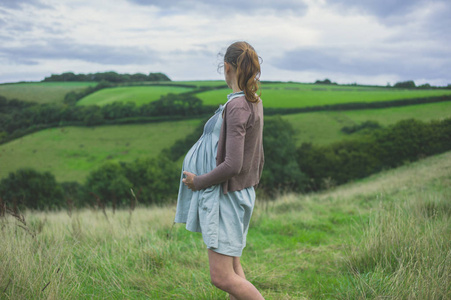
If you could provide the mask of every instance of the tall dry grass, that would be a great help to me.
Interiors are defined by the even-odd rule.
[[[258,202],[253,216],[243,260],[243,265],[249,279],[260,288],[267,299],[450,299],[450,277],[451,152],[450,152],[317,194],[305,195],[281,195],[277,200],[265,203]],[[227,299],[227,295],[210,284],[208,261],[204,244],[199,234],[187,232],[182,225],[173,226],[175,206],[162,207],[138,207],[134,210],[97,210],[85,209],[68,212],[25,212],[23,220],[20,215],[0,214],[0,299]]]
[[[451,299],[451,228],[450,224],[451,210],[451,181],[449,176],[441,181],[441,188],[426,187],[414,193],[405,192],[400,195],[381,201],[379,207],[370,216],[369,222],[363,226],[362,234],[346,258],[348,270],[352,275],[348,285],[343,293],[341,298],[352,299]]]

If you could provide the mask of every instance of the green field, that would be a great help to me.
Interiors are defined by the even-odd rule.
[[[28,83],[6,84],[0,84],[0,95],[5,97],[8,99],[16,99],[40,103],[51,103],[63,101],[66,94],[71,91],[81,91],[88,87],[97,85],[97,82],[37,82],[35,83]]]
[[[382,87],[347,86],[323,85],[296,83],[266,83],[262,83],[262,97],[265,107],[272,108],[294,108],[353,102],[365,102],[384,101],[437,96],[451,94],[451,90],[435,89],[426,90],[416,89],[398,89]],[[132,101],[139,105],[154,101],[169,93],[181,93],[191,91],[191,88],[172,86],[166,86],[181,84],[192,85],[198,87],[210,87],[225,86],[225,81],[173,81],[171,82],[143,82],[141,86],[122,86],[100,90],[81,99],[77,105],[103,105],[118,101],[123,102]],[[9,99],[14,98],[42,103],[59,102],[63,100],[66,93],[70,91],[80,91],[88,86],[95,86],[97,82],[41,82],[36,83],[4,84],[0,85],[0,94]],[[195,94],[201,99],[205,105],[216,105],[224,103],[231,90],[227,88],[216,90]]]
[[[177,84],[181,84],[194,85],[198,87],[211,87],[226,86],[226,85],[225,81],[221,80],[208,80],[204,81],[173,81],[169,83]]]
[[[145,86],[123,87],[109,88],[100,90],[85,97],[78,101],[76,105],[96,105],[101,106],[115,102],[134,102],[137,106],[158,100],[162,96],[171,93],[177,94],[187,92],[193,90],[191,88],[163,86],[158,86],[154,85],[152,86]]]
[[[24,167],[31,167],[41,171],[51,171],[56,177],[58,181],[82,181],[90,171],[99,166],[108,159],[130,161],[143,156],[155,156],[162,149],[170,146],[177,140],[192,132],[201,119],[195,120],[131,125],[88,127],[67,127],[44,130],[18,139],[0,146],[0,178],[4,178],[11,172]],[[339,130],[343,127],[357,124],[367,120],[377,121],[384,126],[391,124],[403,119],[413,118],[425,121],[451,117],[451,102],[434,103],[381,109],[332,112],[317,112],[286,115],[282,117],[291,123],[296,131],[296,142],[298,146],[303,142],[310,142],[314,144],[326,144],[348,138],[353,138],[353,135],[346,135]]]
[[[267,299],[451,299],[450,279],[451,231],[451,152],[447,152],[318,193],[282,195],[266,202],[258,197],[250,225],[248,238],[242,261],[247,277]],[[25,211],[25,223],[10,215],[3,216],[0,204],[0,299],[228,299],[227,295],[210,284],[206,249],[200,234],[187,232],[181,224],[173,225],[176,199],[164,207],[138,207],[133,211],[107,209],[105,213],[94,208],[71,211],[36,212]],[[141,157],[153,157],[193,131],[201,119],[155,123],[88,127],[64,127],[42,130],[0,145],[0,180],[19,168],[30,167],[40,172],[49,171],[60,181],[77,181],[82,183],[89,173],[107,161],[131,161]],[[296,145],[306,142],[323,145],[354,137],[341,132],[340,128],[371,120],[385,126],[410,118],[426,121],[451,117],[451,102],[435,103],[378,109],[302,113],[283,115],[296,129]],[[381,87],[331,86],[294,83],[263,83],[262,96],[265,107],[300,107],[338,103],[393,100],[451,94],[451,90],[400,90]],[[168,93],[182,93],[193,89],[167,86],[162,84],[190,84],[198,86],[224,86],[224,81],[188,81],[105,89],[82,99],[80,105],[102,105],[116,101],[136,101],[137,105],[153,101]],[[67,92],[81,89],[98,83],[55,83],[0,84],[0,95],[42,103],[62,101]],[[215,105],[225,102],[229,89],[198,93],[204,104]]]
[[[284,195],[268,203],[257,199],[251,222],[246,246],[241,259],[246,276],[268,300],[295,299],[451,299],[449,281],[451,274],[449,263],[451,250],[450,229],[451,204],[451,151],[372,176],[364,180],[321,193],[304,195]],[[132,212],[121,210],[114,213],[108,208],[105,215],[100,210],[84,209],[79,211],[41,212],[26,211],[25,226],[9,215],[0,219],[2,241],[0,245],[0,299],[158,299],[193,300],[228,299],[227,294],[214,287],[210,282],[206,249],[200,234],[186,231],[181,223],[173,227],[175,205],[164,207],[139,207]]]
[[[201,80],[197,81],[164,81],[156,82],[154,81],[142,82],[124,83],[124,86],[144,85],[147,86],[151,85],[154,86],[159,86],[176,85],[174,86],[181,85],[189,85],[197,87],[211,87],[224,86],[226,85],[225,81],[221,80]]]
[[[6,177],[11,172],[23,167],[30,167],[40,171],[49,171],[54,174],[58,181],[74,181],[83,182],[88,173],[108,160],[121,161],[131,161],[139,157],[154,157],[164,148],[168,148],[177,140],[192,132],[200,120],[187,120],[183,121],[152,123],[141,125],[100,126],[96,127],[63,127],[43,130],[12,141],[0,146],[0,178]]]
[[[446,95],[451,95],[451,90],[418,90],[398,89],[382,87],[367,87],[349,86],[319,85],[295,83],[262,83],[261,96],[265,108],[296,108],[355,102],[367,102],[384,101],[437,96]],[[227,94],[231,92],[229,89],[222,89],[198,93],[197,97],[201,99],[205,105],[216,105],[224,103]]]
[[[352,138],[354,136],[345,134],[340,131],[341,127],[356,125],[368,120],[377,121],[383,126],[389,125],[401,120],[413,118],[418,120],[425,121],[447,118],[451,118],[451,102],[442,102],[438,103],[424,104],[396,107],[377,109],[342,111],[327,111],[284,115],[283,118],[291,123],[296,131],[296,144],[299,145],[304,142],[310,142],[314,144],[327,144],[348,138]]]

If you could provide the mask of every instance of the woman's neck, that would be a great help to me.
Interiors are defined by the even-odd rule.
[[[231,88],[234,93],[242,91],[241,90],[238,86],[238,84],[236,80],[234,81],[232,81],[231,84],[230,88]]]

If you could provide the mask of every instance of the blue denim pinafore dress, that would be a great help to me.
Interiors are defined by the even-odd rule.
[[[199,140],[194,144],[185,157],[180,182],[175,219],[174,223],[186,223],[186,229],[195,232],[201,232],[204,241],[208,249],[225,255],[239,257],[246,244],[246,238],[255,200],[255,192],[252,186],[239,191],[223,193],[221,184],[215,185],[199,191],[193,191],[187,188],[182,181],[184,176],[183,171],[187,171],[199,175],[207,173],[215,168],[218,143],[222,122],[222,113],[228,102],[237,97],[244,96],[243,92],[229,94],[227,103],[219,107],[213,116],[205,124],[203,133]]]

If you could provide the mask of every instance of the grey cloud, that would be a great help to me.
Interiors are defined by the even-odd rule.
[[[0,7],[2,7],[12,9],[18,9],[22,8],[23,5],[30,5],[41,8],[49,8],[51,7],[43,3],[39,0],[2,0],[0,3]]]
[[[380,18],[387,18],[391,16],[398,15],[402,16],[423,4],[441,0],[438,0],[371,0],[328,0],[327,5],[337,8],[343,11],[347,11],[358,10],[368,14],[374,15]]]
[[[227,13],[232,12],[235,14],[247,14],[252,15],[261,10],[267,10],[289,12],[295,12],[299,14],[304,14],[308,7],[302,0],[281,0],[277,1],[265,0],[249,0],[245,1],[239,0],[216,0],[218,1],[206,0],[189,1],[181,0],[173,0],[169,1],[165,0],[127,0],[130,2],[140,5],[153,6],[165,9],[173,9],[179,11],[206,9],[206,13]]]
[[[50,25],[45,25],[45,24],[22,20],[18,21],[13,18],[10,18],[4,21],[0,18],[0,25],[1,27],[0,32],[5,32],[17,37],[18,34],[26,32],[30,32],[36,29],[41,30],[49,34],[53,35],[57,35],[67,33],[67,29],[64,28],[61,23],[54,22]]]
[[[11,24],[8,24],[8,22],[6,27],[5,25],[5,30],[8,32],[27,32],[32,31],[35,26],[36,25],[31,22],[27,21],[24,21],[20,22],[15,22]]]
[[[54,60],[62,59],[77,60],[108,65],[115,65],[138,64],[154,62],[160,60],[154,50],[131,47],[95,45],[81,44],[76,44],[75,42],[66,40],[52,40],[46,45],[36,43],[18,47],[9,47],[4,45],[0,45],[0,55],[12,62],[29,65],[33,64],[37,64],[39,59],[50,59]]]
[[[0,45],[3,42],[9,41],[13,41],[14,39],[12,37],[0,34]],[[0,21],[0,25],[1,27],[1,23]]]
[[[406,80],[411,79],[440,79],[451,80],[448,70],[451,69],[451,58],[443,51],[435,50],[430,53],[421,53],[415,50],[411,51],[407,50],[403,53],[399,53],[393,54],[389,52],[383,53],[384,60],[375,51],[374,55],[363,50],[357,55],[348,53],[345,49],[333,48],[312,48],[308,49],[299,49],[285,53],[285,55],[275,60],[273,64],[279,68],[294,71],[315,71],[325,73],[338,73],[352,75],[372,76],[379,75],[396,75]]]
[[[0,6],[0,16],[5,16],[9,15],[8,16],[12,15],[11,13],[1,7],[1,3]]]
[[[197,50],[192,49],[190,50],[183,50],[177,49],[169,52],[170,55],[173,56],[179,56],[177,57],[184,56],[190,56],[211,57],[215,55],[216,53],[213,52],[205,49],[201,49],[203,48],[203,45],[199,45]]]
[[[441,39],[445,40],[451,47],[451,34],[450,30],[451,26],[451,1],[443,2],[441,9],[435,12],[430,15],[425,28],[428,32],[428,34]]]
[[[414,22],[418,22],[418,20],[412,19],[409,13],[421,10],[430,10],[429,15],[423,22],[420,34],[425,34],[431,37],[441,38],[446,37],[451,41],[451,35],[449,29],[451,26],[451,1],[447,0],[358,0],[327,0],[327,5],[332,8],[342,13],[348,13],[352,14],[358,12],[377,17],[380,22],[386,25],[404,26]],[[441,7],[438,10],[434,11],[437,7]],[[406,35],[410,34],[408,31]],[[413,34],[417,34],[415,31]]]
[[[46,32],[50,34],[57,35],[67,33],[67,30],[61,23],[57,22],[53,22],[51,26],[43,26],[42,29]]]

